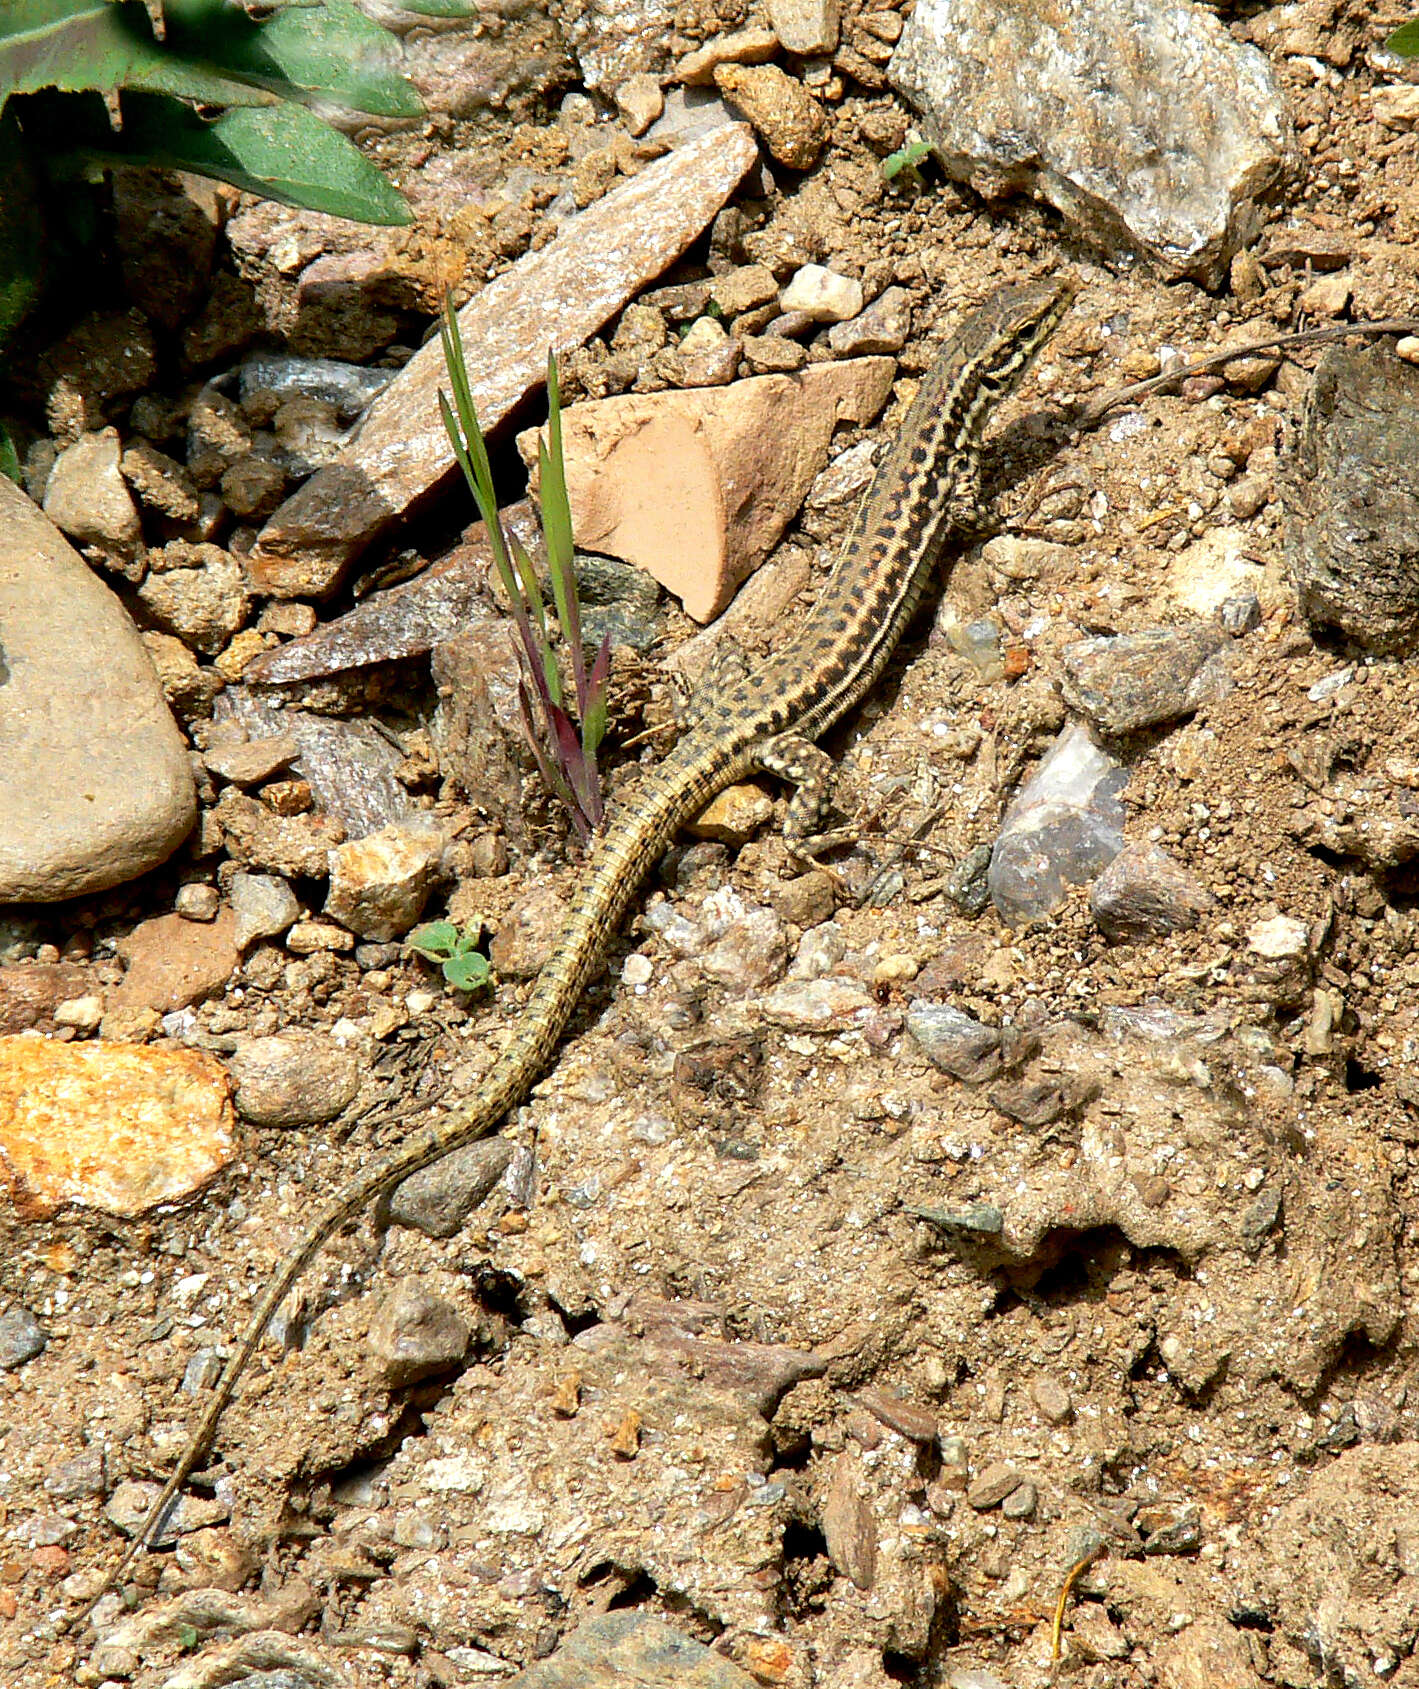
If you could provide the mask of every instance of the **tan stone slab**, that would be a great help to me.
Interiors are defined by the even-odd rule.
[[[119,600],[86,565],[53,524],[12,481],[0,474],[0,902],[53,901],[101,890],[134,878],[165,860],[189,832],[197,810],[186,745],[173,720],[144,645]]]
[[[563,434],[568,488],[576,543],[589,551],[609,554],[643,568],[680,598],[688,615],[703,623],[716,616],[775,544],[828,459],[834,427],[843,420],[865,425],[877,415],[890,392],[895,360],[882,356],[808,366],[799,372],[747,378],[723,388],[627,395],[574,406],[563,415]],[[536,463],[536,432],[528,431],[517,440],[526,460]]]
[[[544,378],[548,346],[562,354],[579,345],[680,255],[712,219],[759,155],[748,126],[727,123],[687,143],[617,187],[570,222],[550,245],[528,254],[486,286],[458,313],[475,406],[485,432],[491,432]],[[282,597],[324,595],[334,588],[347,564],[392,522],[441,486],[455,471],[440,416],[436,393],[448,384],[439,340],[428,341],[373,404],[340,461],[321,470],[280,507],[263,529],[248,561],[256,590]]]
[[[0,1038],[0,1170],[17,1209],[28,1218],[42,1218],[71,1203],[129,1217],[196,1191],[233,1158],[235,1146],[227,1077],[221,1063],[205,1053],[106,1042],[64,1043],[22,1035]]]

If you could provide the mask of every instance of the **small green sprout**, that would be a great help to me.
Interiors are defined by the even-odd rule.
[[[410,932],[405,941],[405,947],[428,961],[439,965],[447,983],[457,989],[467,991],[480,989],[489,983],[491,971],[488,959],[477,951],[478,934],[464,931],[447,919],[424,923]]]
[[[1419,56],[1419,18],[1414,18],[1400,27],[1389,36],[1384,44],[1387,50],[1405,57]]]
[[[930,143],[919,139],[907,141],[904,146],[882,160],[881,173],[884,179],[890,181],[903,172],[916,181],[920,180],[917,167],[930,153]]]

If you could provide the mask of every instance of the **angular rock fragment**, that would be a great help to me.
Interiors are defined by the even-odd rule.
[[[1171,855],[1149,842],[1128,843],[1105,869],[1091,889],[1090,902],[1093,915],[1103,931],[1117,940],[1133,940],[1195,927],[1216,905],[1211,893]]]
[[[886,400],[894,370],[890,358],[872,358],[810,366],[797,376],[756,376],[720,389],[617,397],[571,407],[563,421],[568,490],[578,543],[643,567],[679,597],[692,618],[706,622],[723,609],[742,580],[763,560],[795,513],[826,460],[837,421],[870,422]],[[528,461],[535,461],[535,435],[518,439]]]
[[[1231,685],[1231,673],[1223,653],[1227,642],[1222,630],[1209,622],[1188,627],[1151,629],[1132,634],[1092,638],[1075,643],[1064,652],[1061,691],[1067,705],[1105,733],[1119,736],[1171,721],[1225,694]]]
[[[1330,350],[1318,366],[1294,448],[1283,462],[1282,488],[1287,562],[1305,613],[1314,624],[1335,628],[1366,649],[1378,652],[1408,652],[1419,635],[1419,369],[1377,348]]]
[[[922,127],[948,172],[990,198],[1025,189],[1049,200],[1082,235],[1111,252],[1140,250],[1168,277],[1194,276],[1213,286],[1222,279],[1232,254],[1260,231],[1266,195],[1284,178],[1290,163],[1291,124],[1278,84],[1260,51],[1235,42],[1214,14],[1180,0],[1132,0],[1102,9],[1080,0],[1066,0],[1045,12],[1007,0],[921,0],[907,24],[887,71],[891,83],[922,115]]]

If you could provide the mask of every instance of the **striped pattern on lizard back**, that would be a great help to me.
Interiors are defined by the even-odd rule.
[[[208,1449],[226,1404],[277,1307],[321,1247],[341,1225],[414,1172],[497,1128],[543,1074],[632,897],[679,830],[719,792],[758,766],[799,780],[808,758],[827,760],[809,744],[855,704],[877,680],[923,593],[946,531],[977,500],[980,439],[993,408],[1015,385],[1068,309],[1077,288],[1069,279],[1003,290],[965,320],[936,365],[927,373],[891,447],[883,456],[834,569],[796,635],[756,673],[705,699],[699,718],[612,821],[594,851],[561,932],[513,1034],[466,1112],[423,1128],[357,1173],[312,1217],[295,1245],[274,1269],[163,1490],[107,1582],[110,1588],[151,1538],[178,1490]]]

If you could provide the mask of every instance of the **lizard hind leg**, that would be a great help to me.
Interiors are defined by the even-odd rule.
[[[791,856],[802,865],[824,869],[818,858],[821,853],[838,845],[856,842],[857,834],[854,828],[841,828],[828,833],[817,833],[831,806],[835,765],[828,753],[807,738],[787,733],[766,741],[756,753],[755,766],[791,784],[795,789],[789,802],[783,833]]]

